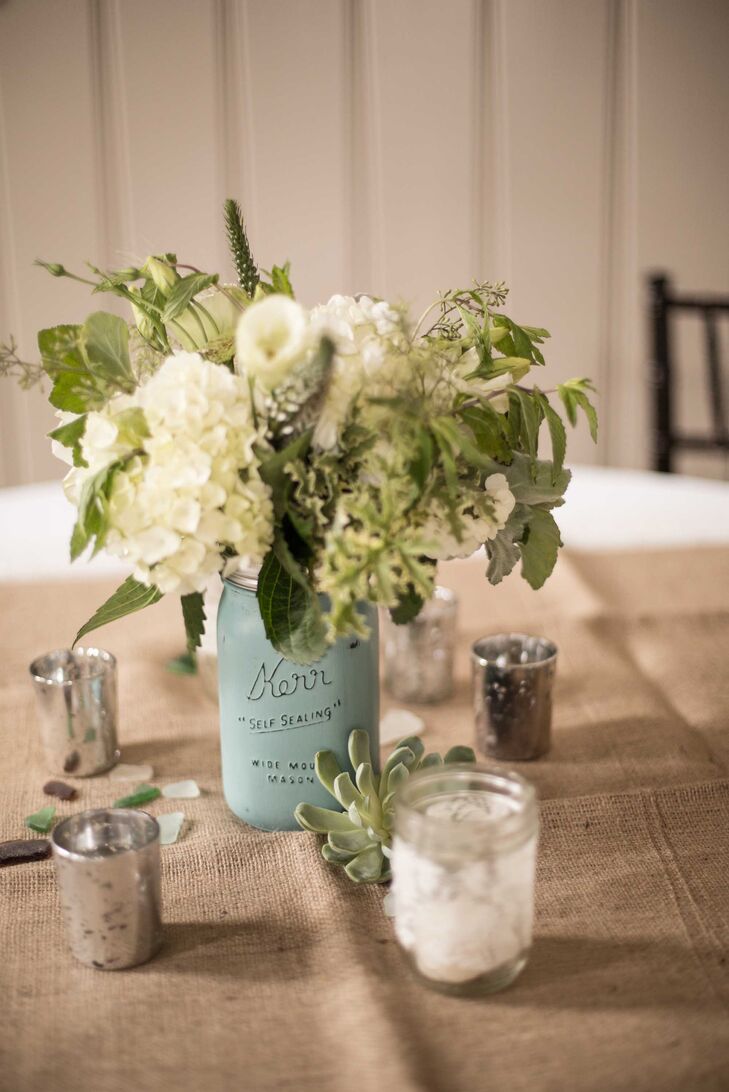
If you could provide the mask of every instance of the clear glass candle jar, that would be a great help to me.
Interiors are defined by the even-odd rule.
[[[425,603],[419,615],[409,623],[397,626],[386,613],[383,634],[384,685],[389,692],[397,701],[434,704],[449,699],[453,690],[453,668],[458,604],[456,594],[448,588],[437,586],[431,599]]]
[[[394,922],[397,938],[419,976],[430,985],[445,992],[461,994],[489,993],[509,985],[525,966],[532,940],[535,867],[538,825],[535,789],[518,774],[485,766],[451,765],[427,768],[413,775],[398,792],[392,857]]]

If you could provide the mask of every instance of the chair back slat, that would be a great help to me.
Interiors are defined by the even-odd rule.
[[[726,453],[729,449],[729,427],[720,349],[718,317],[726,313],[729,317],[729,296],[707,295],[678,295],[673,292],[671,282],[666,274],[654,274],[649,279],[650,302],[651,370],[653,393],[653,468],[662,472],[672,472],[675,467],[675,453],[680,450],[712,451]],[[673,416],[673,394],[674,368],[672,338],[673,320],[681,313],[699,313],[703,322],[707,388],[710,404],[711,430],[704,434],[682,432],[677,429]]]
[[[710,399],[710,410],[714,431],[717,438],[724,438],[727,433],[727,423],[725,411],[723,381],[719,348],[719,342],[715,309],[709,307],[704,313],[705,341],[706,347],[708,374],[708,384]]]

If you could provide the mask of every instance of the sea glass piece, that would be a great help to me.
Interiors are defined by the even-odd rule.
[[[49,839],[22,839],[0,842],[0,867],[32,862],[49,858],[51,851],[51,847]]]
[[[133,781],[138,783],[142,783],[150,781],[154,775],[153,767],[148,764],[142,764],[136,765],[119,763],[109,772],[109,779],[113,781]]]
[[[184,813],[180,812],[170,812],[156,816],[160,831],[160,845],[166,845],[172,844],[177,841],[185,819]]]
[[[167,798],[172,799],[192,799],[200,796],[200,789],[196,781],[192,779],[188,779],[175,783],[168,784],[162,788],[162,795]]]
[[[422,735],[425,730],[425,723],[422,718],[408,710],[400,709],[392,709],[380,720],[380,744],[395,742],[412,735]]]
[[[61,781],[55,780],[48,780],[43,787],[43,792],[47,795],[54,796],[60,799],[68,801],[76,798],[77,794],[77,789]]]
[[[148,785],[140,785],[134,792],[115,801],[113,807],[118,808],[133,808],[149,802],[157,798],[161,795],[160,789],[156,787]]]
[[[56,811],[55,805],[50,805],[30,815],[25,820],[26,825],[32,830],[38,833],[44,834],[48,832],[52,826]]]

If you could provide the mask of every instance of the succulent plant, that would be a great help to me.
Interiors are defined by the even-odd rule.
[[[342,770],[334,753],[328,749],[316,753],[315,766],[318,779],[343,810],[334,810],[300,802],[295,811],[295,819],[304,830],[328,836],[322,847],[322,855],[327,862],[342,868],[355,883],[384,883],[390,879],[390,857],[396,792],[415,770],[447,763],[475,761],[475,754],[470,747],[455,746],[443,757],[436,753],[427,753],[419,736],[406,737],[398,742],[379,775],[374,770],[368,732],[356,728],[349,736],[348,753],[355,775],[354,782],[348,772]]]

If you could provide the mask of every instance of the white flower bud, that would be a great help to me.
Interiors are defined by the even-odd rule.
[[[287,296],[279,295],[269,295],[247,309],[239,321],[236,332],[236,350],[235,365],[239,374],[253,378],[267,391],[273,391],[305,357],[311,343],[306,313],[303,307]]]

